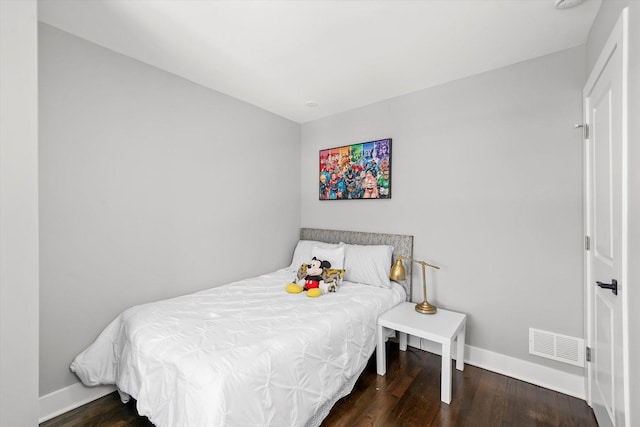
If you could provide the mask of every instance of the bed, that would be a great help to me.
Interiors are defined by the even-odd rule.
[[[389,282],[388,271],[398,255],[412,256],[413,236],[303,228],[290,265],[274,272],[188,295],[133,307],[123,312],[104,329],[95,342],[76,357],[70,367],[85,385],[115,384],[123,400],[135,398],[138,411],[158,427],[203,426],[319,426],[336,401],[350,392],[374,351],[377,316],[411,296],[411,282]],[[286,293],[283,286],[293,279],[301,262],[308,262],[312,254],[338,254],[343,251],[344,277],[336,292],[313,298]]]

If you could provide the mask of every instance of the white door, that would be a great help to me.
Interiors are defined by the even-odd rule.
[[[626,270],[626,143],[626,39],[627,17],[625,8],[601,54],[583,91],[586,124],[585,177],[585,227],[590,238],[590,249],[586,253],[586,281],[587,341],[591,351],[591,362],[587,366],[587,397],[601,427],[613,426],[620,427],[625,426],[625,409],[627,404],[625,395],[626,367],[627,331],[625,302]]]

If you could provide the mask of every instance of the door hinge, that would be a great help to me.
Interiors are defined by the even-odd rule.
[[[590,238],[589,236],[585,236],[584,241],[585,250],[588,251],[590,250]]]
[[[592,350],[590,347],[586,347],[585,356],[585,358],[587,362],[591,362],[592,360]]]
[[[585,123],[586,124],[576,124],[573,126],[577,129],[578,128],[582,128],[583,132],[583,139],[585,139],[585,140],[589,138],[589,125]]]

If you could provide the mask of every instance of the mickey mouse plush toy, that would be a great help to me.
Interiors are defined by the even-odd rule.
[[[296,283],[288,283],[285,290],[290,293],[299,293],[303,291],[307,291],[307,297],[317,297],[329,291],[326,288],[324,280],[324,272],[331,267],[330,261],[322,261],[314,257],[310,263],[311,264],[303,264],[298,271],[296,278]]]

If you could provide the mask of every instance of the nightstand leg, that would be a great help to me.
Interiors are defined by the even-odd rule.
[[[451,342],[446,344],[442,344],[442,357],[441,380],[441,398],[442,402],[449,404],[451,399],[452,375]]]
[[[386,374],[386,352],[385,339],[384,335],[385,329],[383,326],[377,325],[377,341],[376,354],[377,370],[377,374],[383,376]]]
[[[407,334],[402,332],[399,332],[399,349],[402,351],[406,351],[407,349]]]
[[[464,369],[464,359],[465,339],[466,321],[462,326],[457,336],[456,343],[457,350],[456,367],[458,370],[463,371]]]

